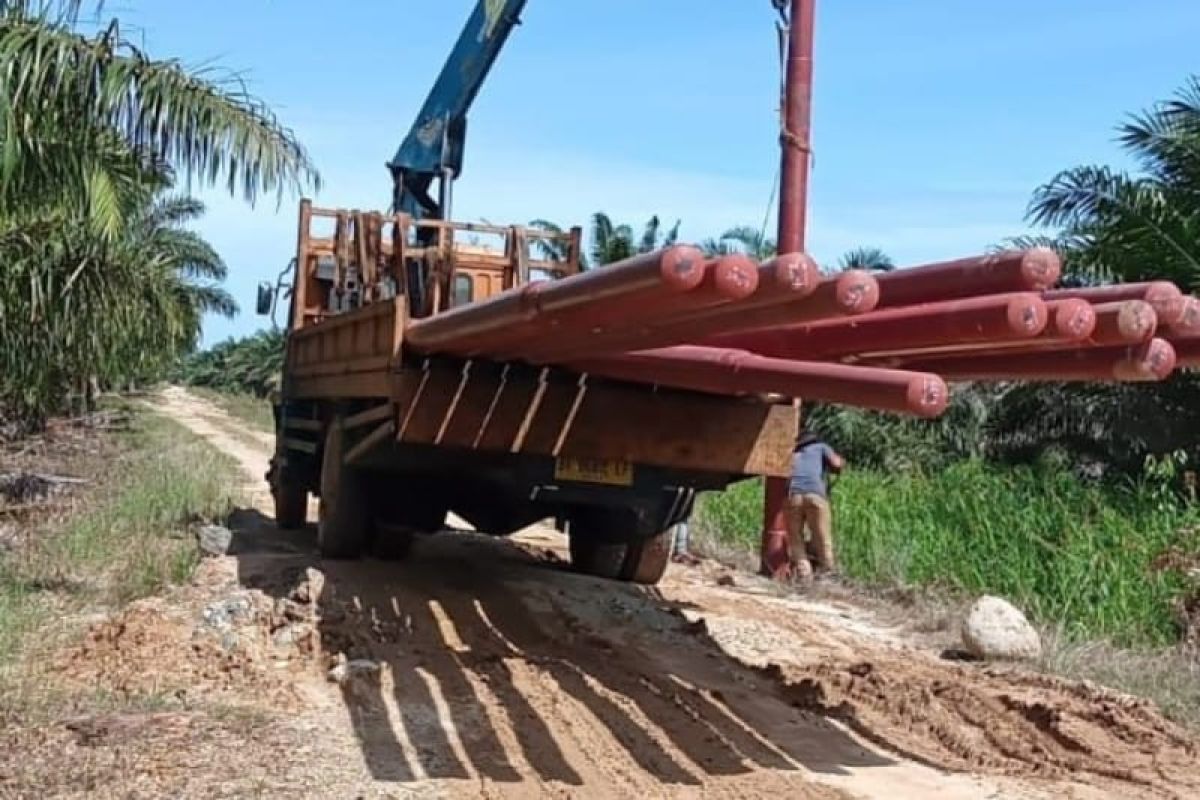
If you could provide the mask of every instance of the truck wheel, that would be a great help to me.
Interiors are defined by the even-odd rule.
[[[627,552],[621,577],[625,580],[644,585],[654,585],[662,578],[670,559],[672,543],[672,531],[669,529],[650,538],[627,545]]]
[[[377,520],[374,526],[372,546],[372,555],[379,560],[388,561],[399,561],[405,559],[411,551],[415,538],[414,530],[406,527],[393,525]]]
[[[613,580],[620,580],[625,561],[628,547],[625,543],[603,541],[593,538],[589,538],[573,533],[569,538],[569,549],[572,566],[578,571],[588,575]]]
[[[622,509],[590,509],[571,517],[569,545],[572,564],[580,572],[602,578],[651,585],[661,579],[669,561],[671,545],[671,530],[647,538],[636,538],[636,523],[629,512]]]
[[[318,532],[318,548],[322,557],[340,559],[360,557],[367,542],[370,521],[365,480],[360,471],[345,465],[343,459],[347,446],[341,418],[331,421],[326,433],[321,472]]]
[[[287,467],[272,464],[270,488],[273,499],[276,523],[279,528],[287,530],[303,528],[307,520],[308,490]]]

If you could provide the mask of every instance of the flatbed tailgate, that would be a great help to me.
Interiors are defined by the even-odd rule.
[[[655,388],[650,386],[589,379],[560,372],[516,368],[476,361],[467,365],[432,365],[422,368],[404,368],[394,375],[398,405],[395,437],[401,442],[556,457],[569,469],[611,471],[621,464],[645,464],[687,470],[732,474],[787,476],[796,433],[797,415],[793,405]]]

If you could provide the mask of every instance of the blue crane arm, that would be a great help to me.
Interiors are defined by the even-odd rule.
[[[528,0],[479,0],[429,94],[412,128],[389,165],[393,176],[395,209],[418,218],[442,218],[448,209],[451,182],[461,173],[468,111],[512,30],[519,22],[519,16]],[[441,197],[436,200],[429,195],[435,177],[441,182]]]

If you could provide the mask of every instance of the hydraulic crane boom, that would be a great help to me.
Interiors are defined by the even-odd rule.
[[[517,25],[526,0],[479,0],[424,104],[412,128],[389,165],[393,176],[395,210],[418,218],[446,218],[449,213],[452,183],[461,172],[468,111],[513,28]],[[439,197],[435,200],[429,193],[436,178],[439,182]]]

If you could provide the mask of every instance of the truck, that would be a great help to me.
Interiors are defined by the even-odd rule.
[[[468,110],[525,6],[525,0],[479,0],[405,141],[390,163],[394,197],[388,212],[318,208],[307,198],[300,201],[296,254],[287,279],[259,286],[258,310],[264,314],[287,297],[285,368],[273,406],[276,444],[267,479],[281,528],[306,525],[309,496],[318,498],[317,536],[321,555],[328,558],[403,557],[417,534],[441,531],[450,512],[488,535],[505,536],[547,519],[568,536],[571,564],[580,572],[607,579],[654,585],[669,564],[672,528],[690,518],[699,492],[715,491],[755,476],[786,476],[799,419],[794,402],[781,396],[731,396],[659,386],[651,382],[608,379],[560,366],[417,352],[405,340],[412,324],[537,282],[562,280],[582,273],[582,231],[453,221],[452,185],[461,172]]]

